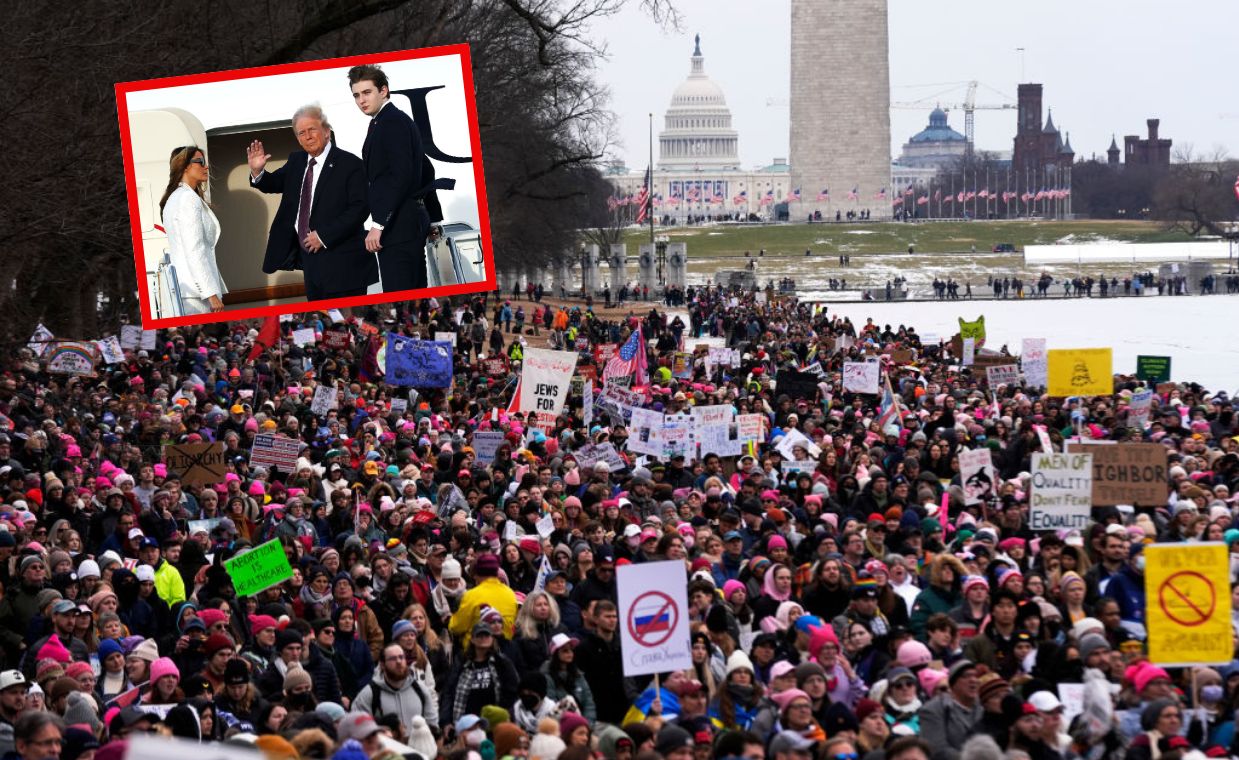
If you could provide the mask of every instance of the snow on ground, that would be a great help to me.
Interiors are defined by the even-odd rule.
[[[846,234],[859,235],[866,235],[875,234],[875,231],[871,230],[850,230],[846,232]]]
[[[920,334],[936,334],[945,340],[958,331],[958,317],[970,320],[984,314],[987,331],[986,347],[997,349],[1004,344],[1018,354],[1022,337],[1046,337],[1048,348],[1113,347],[1115,372],[1134,373],[1137,354],[1172,356],[1172,380],[1198,382],[1210,389],[1234,393],[1239,386],[1239,343],[1229,331],[1239,320],[1239,296],[1212,296],[1166,297],[1025,301],[858,303],[829,305],[830,313],[848,317],[859,327],[871,316],[878,325],[912,324]]]

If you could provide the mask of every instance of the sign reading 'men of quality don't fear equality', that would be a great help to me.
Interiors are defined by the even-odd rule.
[[[1037,454],[1033,456],[1029,527],[1034,530],[1082,529],[1087,528],[1091,518],[1092,454],[1055,454]]]
[[[624,675],[628,677],[666,672],[692,667],[692,660],[686,589],[687,581],[684,563],[679,561],[665,561],[622,566],[617,573],[617,590]]]

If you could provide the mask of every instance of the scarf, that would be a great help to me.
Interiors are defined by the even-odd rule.
[[[332,606],[332,602],[333,598],[330,590],[321,594],[315,592],[310,583],[304,583],[300,591],[300,598],[303,603],[310,606],[316,605],[321,607],[326,610],[330,610]]]
[[[467,713],[469,701],[474,691],[481,690],[488,690],[492,692],[494,700],[498,698],[498,691],[499,677],[498,670],[493,663],[493,658],[489,658],[481,663],[471,660],[465,663],[453,699],[451,720],[455,721]]]

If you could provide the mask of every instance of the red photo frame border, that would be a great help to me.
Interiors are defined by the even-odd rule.
[[[117,83],[115,87],[125,179],[142,322],[145,330],[236,321],[283,314],[298,314],[342,307],[363,306],[434,297],[486,292],[497,287],[494,252],[492,244],[477,111],[469,45],[461,43],[450,45],[335,58]],[[133,92],[344,67],[362,64],[375,64],[451,55],[460,55],[462,81],[465,97],[479,218],[479,232],[486,277],[482,282],[298,303],[227,310],[217,313],[154,319],[145,282],[146,271],[129,122],[128,95]]]

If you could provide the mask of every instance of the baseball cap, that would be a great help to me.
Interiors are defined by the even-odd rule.
[[[13,669],[0,672],[0,691],[6,690],[12,687],[19,686],[28,687],[29,683],[21,671]]]
[[[354,739],[361,742],[381,729],[371,715],[363,713],[352,712],[345,715],[338,723],[337,728],[340,740]]]
[[[797,731],[785,730],[778,733],[771,742],[769,749],[771,755],[789,752],[809,752],[815,743],[807,739]]]
[[[70,600],[62,599],[53,604],[52,609],[52,614],[67,614],[75,611],[77,607],[76,603]]]
[[[129,530],[127,537],[132,540],[133,539],[143,537],[144,535],[143,531],[139,528],[135,527]]]
[[[155,573],[153,568],[149,565],[140,565],[135,568],[134,573],[139,582],[155,582]]]
[[[480,725],[481,729],[485,731],[489,729],[489,725],[486,720],[476,715],[467,714],[456,720],[455,729],[457,735],[467,732]]]
[[[1041,690],[1033,694],[1029,697],[1028,702],[1041,712],[1052,712],[1064,707],[1061,701],[1051,691]]]

